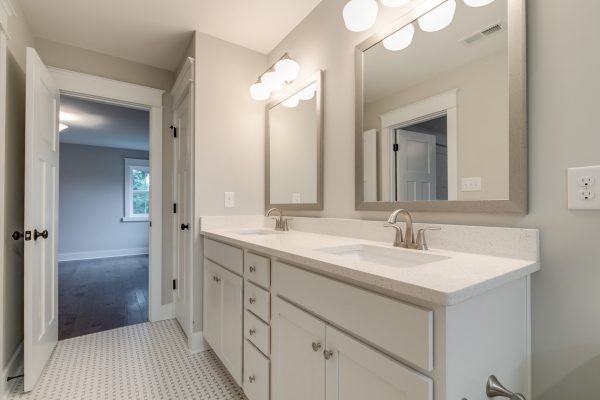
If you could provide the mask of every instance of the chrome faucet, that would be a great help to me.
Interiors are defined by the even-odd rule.
[[[427,250],[429,249],[426,241],[425,232],[429,230],[439,230],[442,228],[436,227],[428,227],[419,229],[415,240],[413,232],[413,222],[412,217],[409,212],[403,209],[398,209],[390,214],[387,221],[384,225],[384,227],[390,227],[396,229],[396,234],[393,246],[396,247],[401,247],[410,249]],[[397,219],[400,214],[403,218],[406,226],[404,235],[401,226],[397,225]]]
[[[275,213],[279,214],[277,218],[272,218],[276,221],[275,224],[275,230],[278,231],[287,231],[289,230],[288,223],[288,219],[284,218],[283,214],[281,210],[277,208],[270,208],[266,213],[267,218],[268,217],[272,215],[271,214]]]

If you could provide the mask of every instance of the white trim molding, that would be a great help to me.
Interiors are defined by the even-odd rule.
[[[48,70],[62,94],[113,104],[148,110],[150,115],[149,134],[150,144],[149,148],[150,170],[150,223],[149,246],[149,320],[153,322],[172,317],[172,307],[166,312],[162,302],[162,189],[162,169],[163,159],[162,155],[163,139],[163,95],[166,91],[148,87],[67,70],[49,67]]]
[[[8,26],[8,18],[12,16],[16,15],[14,7],[10,0],[0,0],[0,30],[4,32],[7,38],[10,39],[9,31]]]
[[[418,123],[445,114],[447,118],[448,175],[448,200],[458,200],[458,132],[457,103],[458,89],[453,89],[425,99],[423,99],[380,115],[381,127],[382,131],[381,136],[381,145],[380,152],[382,159],[382,183],[385,196],[385,187],[390,174],[387,168],[385,168],[387,156],[387,149],[389,149],[389,140],[391,133],[394,129]]]
[[[133,199],[134,191],[132,187],[132,177],[131,170],[137,167],[138,170],[142,170],[149,174],[149,160],[143,159],[124,158],[124,215],[121,222],[132,222],[149,221],[149,214],[134,214],[133,209]],[[141,192],[146,192],[150,193],[149,189]]]
[[[16,376],[22,373],[23,369],[23,341],[18,346],[8,362],[7,366],[3,368],[1,382],[0,398],[6,398],[10,391],[13,387],[19,380],[14,380],[10,382],[7,381],[8,377],[12,376]]]
[[[106,258],[110,258],[130,256],[139,255],[149,255],[149,247],[143,248],[118,249],[112,250],[102,250],[82,252],[58,253],[58,262],[68,261],[86,260]]]
[[[209,344],[204,340],[203,336],[203,332],[193,332],[191,338],[188,338],[188,343],[189,349],[191,354],[202,352],[210,349]]]

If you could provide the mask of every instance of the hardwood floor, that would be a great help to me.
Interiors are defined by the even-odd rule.
[[[107,330],[148,321],[148,255],[75,261],[68,261],[59,263],[59,340]]]

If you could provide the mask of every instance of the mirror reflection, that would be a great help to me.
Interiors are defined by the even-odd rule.
[[[363,193],[365,202],[385,202],[431,200],[500,200],[509,198],[509,88],[507,0],[497,0],[483,6],[473,7],[462,1],[449,0],[432,12],[397,31],[365,51],[363,55]]]
[[[287,209],[294,209],[294,204],[300,208],[304,205],[313,205],[313,209],[320,204],[319,177],[319,161],[321,116],[319,111],[320,101],[320,78],[309,82],[300,89],[282,101],[268,108],[268,181],[269,189],[268,194],[269,206],[288,205]]]

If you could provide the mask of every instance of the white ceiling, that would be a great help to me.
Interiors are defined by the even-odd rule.
[[[169,70],[175,70],[191,38],[191,32],[196,30],[265,54],[269,52],[319,4],[320,0],[110,0],[18,0],[21,4],[34,35],[38,37],[107,54]]]
[[[453,22],[443,30],[431,33],[421,31],[415,20],[415,33],[412,44],[406,49],[395,52],[387,50],[380,43],[365,52],[364,61],[364,102],[368,104],[428,80],[440,74],[507,48],[508,42],[507,9],[507,0],[497,0],[487,6],[475,8],[466,6],[463,1],[457,1],[457,9]],[[503,25],[504,29],[469,45],[462,44],[462,40],[481,30],[499,22]]]
[[[61,121],[70,127],[60,132],[60,143],[66,143],[138,150],[149,150],[149,111],[140,110],[70,97],[61,96],[61,116],[67,114],[70,120]]]

